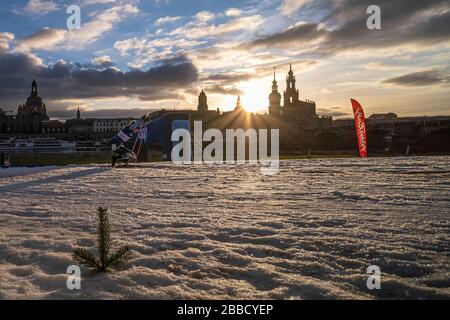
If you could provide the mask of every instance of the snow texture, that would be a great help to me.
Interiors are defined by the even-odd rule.
[[[202,165],[144,164],[115,169],[99,165],[57,167],[0,169],[0,299],[233,299],[433,299],[450,299],[450,157],[420,157],[416,158],[391,158],[282,161],[279,175],[261,177],[258,165]],[[129,244],[132,250],[131,260],[112,272],[99,275],[82,266],[82,289],[70,291],[66,288],[67,266],[72,265],[71,254],[75,246],[94,248],[95,244],[96,209],[99,205],[109,208],[114,247]],[[368,290],[366,268],[377,264],[381,269],[381,290]]]

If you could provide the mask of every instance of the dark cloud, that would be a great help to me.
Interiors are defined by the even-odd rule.
[[[247,72],[233,72],[208,74],[203,76],[199,79],[202,82],[207,83],[211,83],[215,84],[220,83],[221,86],[232,86],[236,84],[236,83],[248,81],[266,76],[273,74],[273,66],[280,70],[284,70],[288,71],[289,66],[289,62],[275,64],[272,62],[264,64],[261,64],[257,67]],[[305,68],[310,67],[319,63],[318,60],[307,59],[297,60],[298,61],[293,62],[293,66],[299,68]]]
[[[211,86],[207,86],[204,90],[208,93],[215,94],[229,95],[238,96],[244,95],[244,92],[241,90],[235,87],[230,88],[224,87],[220,85],[215,85]]]
[[[295,26],[281,32],[263,37],[253,41],[247,45],[251,48],[262,46],[281,49],[286,48],[307,48],[311,45],[310,52],[320,54],[331,54],[351,50],[393,47],[406,44],[434,44],[450,40],[450,14],[448,0],[384,0],[380,1],[366,0],[344,0],[338,1],[320,0],[313,4],[328,12],[320,23],[306,23]],[[370,30],[365,26],[368,16],[366,12],[367,6],[376,4],[380,6],[382,30]],[[320,38],[320,42],[312,47],[311,43]],[[328,26],[326,30],[322,25]]]
[[[267,46],[288,44],[294,42],[308,42],[317,38],[327,33],[324,29],[319,28],[319,24],[315,23],[305,23],[290,28],[282,32],[258,39],[252,42],[250,46]]]
[[[201,78],[201,81],[211,81],[215,82],[217,81],[225,85],[226,84],[234,84],[238,82],[241,82],[250,80],[254,78],[256,74],[244,73],[240,72],[242,73],[229,73],[211,74]]]
[[[157,101],[170,100],[174,100],[185,101],[186,99],[185,95],[182,94],[177,92],[173,91],[173,89],[167,88],[161,88],[157,91],[153,91],[146,93],[140,93],[138,97],[139,100],[144,101]]]
[[[94,69],[78,64],[73,64],[61,61],[49,66],[44,66],[30,54],[2,52],[0,56],[0,101],[2,105],[12,102],[16,105],[28,96],[31,81],[34,77],[38,82],[40,93],[47,101],[51,100],[97,98],[132,97],[147,101],[174,98],[181,98],[173,92],[179,89],[188,86],[197,81],[198,77],[198,71],[191,61],[184,57],[179,57],[158,62],[155,67],[145,71],[139,70],[123,71],[113,68]]]
[[[97,63],[86,63],[82,64],[77,62],[78,63],[74,63],[75,68],[80,69],[89,69],[104,70],[110,68],[114,66],[114,64],[112,61],[108,61],[104,60],[106,61],[101,61]]]
[[[429,70],[427,71],[417,72],[408,74],[393,78],[383,80],[383,83],[392,84],[402,86],[416,87],[419,86],[427,86],[448,83],[450,82],[450,76],[445,74],[442,72],[435,70]]]

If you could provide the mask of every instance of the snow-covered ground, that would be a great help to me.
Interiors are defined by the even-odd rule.
[[[47,299],[112,298],[138,299],[267,298],[271,299],[386,298],[450,298],[450,157],[421,158],[406,158],[348,159],[283,161],[279,175],[262,177],[257,166],[175,166],[171,164],[142,164],[130,168],[112,169],[105,166],[78,166],[0,170],[0,299],[31,298]],[[66,287],[66,268],[72,264],[71,253],[75,246],[93,247],[95,243],[96,215],[95,210],[99,205],[109,208],[115,246],[130,244],[132,251],[130,262],[107,274],[95,274],[82,266],[82,290],[69,291]],[[377,264],[381,269],[381,290],[369,291],[366,286],[366,267]]]

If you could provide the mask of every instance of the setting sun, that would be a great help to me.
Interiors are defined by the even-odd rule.
[[[245,94],[241,96],[242,104],[246,111],[256,113],[263,113],[267,112],[268,104],[268,95],[270,92],[270,88],[271,80],[268,78],[263,78],[265,79],[247,82],[240,86],[240,88]]]

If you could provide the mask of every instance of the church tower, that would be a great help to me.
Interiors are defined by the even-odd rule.
[[[18,115],[29,116],[33,114],[37,115],[40,119],[40,121],[45,120],[49,120],[47,114],[45,105],[42,100],[38,93],[38,89],[37,84],[34,79],[31,86],[31,94],[27,99],[25,104],[18,110]]]
[[[41,132],[41,122],[49,120],[46,107],[38,93],[38,89],[37,84],[34,79],[31,85],[31,91],[30,95],[27,99],[25,104],[19,105],[16,119],[17,125],[17,131],[25,133],[37,133]]]
[[[208,111],[207,97],[204,91],[205,90],[202,90],[198,98],[198,105],[197,109],[199,113],[200,112],[203,113]]]
[[[276,80],[276,76],[275,69],[274,67],[274,79],[272,83],[272,92],[269,96],[269,114],[276,117],[281,117],[281,95],[278,91],[278,85]]]
[[[236,111],[240,112],[244,110],[242,106],[240,97],[239,95],[236,103],[236,106],[234,110],[235,111]]]
[[[78,120],[82,119],[81,118],[80,108],[78,107],[76,118]]]
[[[37,84],[35,80],[33,80],[32,85],[31,97],[32,96],[38,96],[37,88]]]
[[[286,78],[286,90],[284,93],[284,108],[289,107],[297,105],[299,101],[299,90],[296,89],[296,79],[293,73],[292,67],[292,63],[290,66],[290,72],[289,70],[288,75]]]

